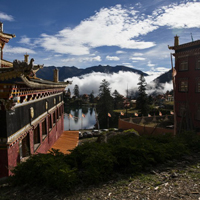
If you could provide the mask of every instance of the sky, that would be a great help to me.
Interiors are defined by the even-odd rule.
[[[0,11],[0,20],[4,25],[4,32],[17,35],[4,48],[4,59],[12,61],[16,59],[23,60],[25,53],[29,54],[30,58],[34,58],[36,64],[44,64],[44,66],[54,66],[58,67],[65,66],[74,66],[80,68],[85,68],[98,65],[112,65],[110,66],[122,65],[140,70],[151,75],[158,75],[167,71],[171,68],[170,57],[171,50],[168,49],[168,45],[173,46],[174,42],[174,36],[178,35],[181,44],[200,39],[199,33],[200,23],[200,0],[176,1],[178,0],[140,0],[136,1],[130,0],[57,0],[37,0],[33,1],[27,0],[1,0]]]

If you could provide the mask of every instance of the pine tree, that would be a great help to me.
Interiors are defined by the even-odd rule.
[[[94,103],[94,92],[92,91],[89,96],[89,101],[90,103]]]
[[[123,97],[116,89],[112,94],[114,102],[114,109],[119,109],[117,108],[123,107]]]
[[[75,85],[74,90],[74,94],[78,99],[79,97],[79,89],[78,85]]]
[[[146,84],[147,86],[145,79],[143,75],[142,74],[139,78],[138,86],[139,84],[138,91],[138,95],[136,103],[136,107],[142,115],[147,115],[149,110],[148,99],[146,92]]]
[[[98,118],[100,126],[101,127],[106,128],[108,124],[108,120],[112,120],[112,118],[108,119],[108,113],[110,113],[112,117],[114,117],[113,108],[113,99],[110,93],[109,83],[104,79],[101,84],[99,88],[99,99],[97,103],[97,108]]]

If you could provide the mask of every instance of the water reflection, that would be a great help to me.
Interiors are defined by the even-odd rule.
[[[71,130],[88,129],[92,129],[94,126],[96,122],[95,115],[95,111],[94,107],[89,107],[85,106],[81,108],[65,107],[64,127],[64,130]]]

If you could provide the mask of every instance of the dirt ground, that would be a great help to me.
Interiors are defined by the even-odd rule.
[[[64,192],[61,193],[57,191],[46,189],[48,188],[30,188],[26,186],[22,187],[11,187],[5,183],[0,183],[0,200],[8,200],[13,199],[18,200],[34,200],[38,199],[45,200],[101,200],[105,199],[112,200],[132,200],[136,199],[143,200],[173,200],[177,199],[194,200],[200,200],[200,153],[194,155],[186,156],[179,161],[173,160],[166,163],[148,171],[148,173],[142,173],[136,176],[130,175],[126,177],[119,177],[114,180],[97,187],[82,188],[78,188],[74,191],[72,195],[68,195]]]

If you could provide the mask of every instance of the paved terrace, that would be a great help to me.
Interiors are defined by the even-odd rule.
[[[57,149],[61,150],[59,151],[65,154],[69,154],[71,152],[68,150],[72,150],[78,145],[79,139],[79,131],[64,131],[60,137],[54,144],[51,148]]]

